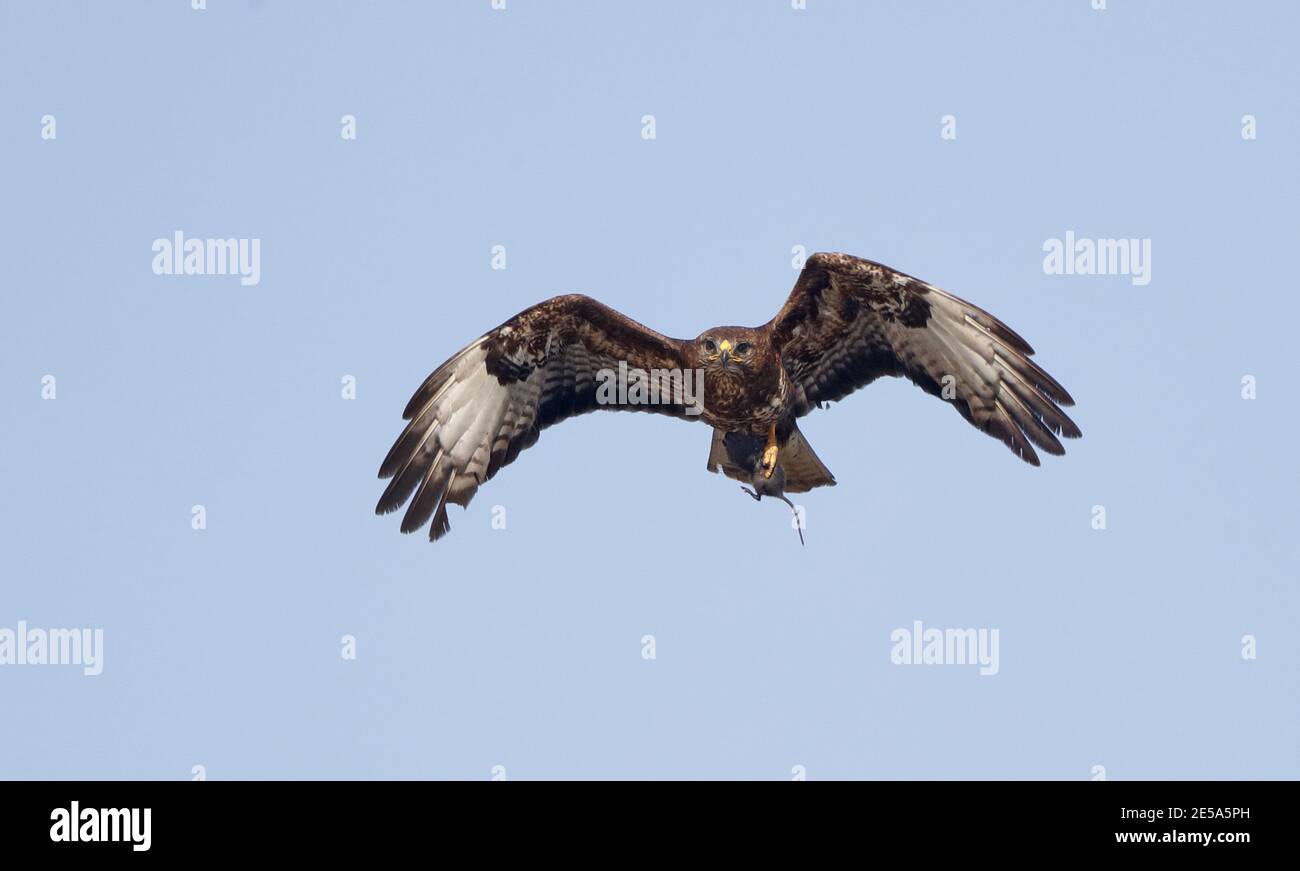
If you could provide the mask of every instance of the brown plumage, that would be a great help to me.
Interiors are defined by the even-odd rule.
[[[411,398],[403,414],[408,423],[380,467],[380,477],[392,479],[377,504],[377,514],[392,512],[410,500],[400,528],[410,533],[432,520],[429,536],[434,541],[448,532],[447,503],[466,506],[479,487],[539,438],[541,430],[564,419],[601,408],[650,412],[703,421],[714,428],[707,468],[755,485],[755,496],[804,491],[836,482],[797,428],[796,419],[883,376],[903,376],[950,404],[971,424],[1001,440],[1026,463],[1040,465],[1034,446],[1053,455],[1065,453],[1058,436],[1073,438],[1082,434],[1061,408],[1074,402],[1062,386],[1030,359],[1033,349],[1015,332],[983,310],[926,283],[873,262],[842,254],[816,254],[809,258],[784,306],[772,321],[758,328],[718,327],[690,340],[668,338],[583,295],[558,296],[525,310],[467,346],[433,372]],[[763,447],[776,444],[776,469],[764,466]],[[610,389],[613,382],[636,382],[639,372],[642,388]]]

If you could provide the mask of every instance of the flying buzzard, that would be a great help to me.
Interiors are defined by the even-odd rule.
[[[409,421],[382,463],[378,476],[391,479],[375,510],[389,514],[411,499],[400,526],[405,534],[419,529],[431,520],[430,541],[448,532],[447,503],[466,506],[479,487],[536,441],[542,430],[567,418],[602,408],[650,412],[703,421],[713,429],[707,469],[752,484],[754,499],[837,483],[798,429],[797,419],[884,376],[906,376],[925,391],[950,403],[971,424],[1002,441],[1026,463],[1040,465],[1034,446],[1056,456],[1065,452],[1057,436],[1080,437],[1081,431],[1059,407],[1074,405],[1066,389],[1029,358],[1034,350],[1017,333],[983,310],[918,279],[870,261],[844,254],[818,253],[809,258],[784,306],[770,322],[757,328],[716,327],[691,340],[668,338],[583,295],[559,296],[533,306],[477,339],[435,370],[413,395],[402,416]]]

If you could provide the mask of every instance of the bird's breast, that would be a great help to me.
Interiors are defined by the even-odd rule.
[[[704,413],[706,422],[726,431],[766,432],[769,425],[785,415],[787,401],[779,379],[756,377],[747,373],[736,374],[717,371],[706,371],[704,385]]]

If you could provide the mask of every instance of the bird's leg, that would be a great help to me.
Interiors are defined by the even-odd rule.
[[[761,494],[750,488],[741,485],[740,489],[744,492],[750,496],[756,501],[761,501]]]
[[[765,478],[771,478],[777,464],[778,456],[778,444],[776,430],[776,425],[774,422],[770,427],[766,445],[762,457],[762,463],[763,473]]]

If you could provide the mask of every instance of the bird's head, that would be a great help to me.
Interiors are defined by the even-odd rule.
[[[755,330],[737,327],[718,327],[705,332],[696,339],[696,349],[699,368],[720,371],[731,375],[740,376],[748,372],[756,365],[760,350],[760,337]]]

